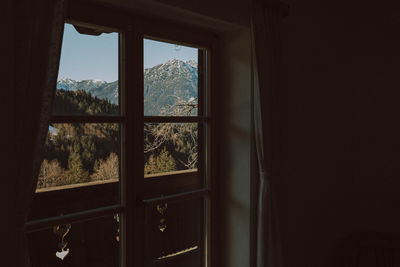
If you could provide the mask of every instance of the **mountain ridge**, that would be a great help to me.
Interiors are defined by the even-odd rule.
[[[144,111],[145,115],[168,115],[167,108],[183,101],[187,102],[198,98],[198,79],[197,62],[192,60],[184,61],[174,58],[164,63],[153,66],[154,67],[144,69]],[[103,80],[75,80],[64,77],[57,82],[57,90],[74,91],[82,90],[96,97],[102,99],[108,99],[113,104],[118,104],[118,81],[111,82],[107,82]]]

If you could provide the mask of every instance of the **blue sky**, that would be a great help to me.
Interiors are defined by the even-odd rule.
[[[144,68],[154,67],[155,65],[164,63],[169,60],[176,58],[180,59],[184,61],[191,60],[195,60],[197,63],[198,57],[198,50],[199,49],[185,46],[178,46],[174,44],[156,41],[148,39],[144,39]]]
[[[64,77],[79,80],[94,79],[110,82],[118,80],[118,33],[103,34],[96,36],[85,35],[77,33],[73,26],[69,24],[65,24],[64,34],[61,55],[59,73],[58,79]],[[173,44],[144,39],[144,68],[148,68],[165,62],[171,59],[176,58],[186,61],[191,60],[197,61],[197,49],[184,46],[177,46]]]

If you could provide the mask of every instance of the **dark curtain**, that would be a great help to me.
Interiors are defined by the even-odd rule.
[[[16,139],[17,167],[15,184],[16,192],[15,196],[16,218],[17,267],[30,266],[29,255],[24,228],[33,198],[35,190],[42,157],[42,153],[47,132],[56,85],[64,24],[64,0],[16,0],[15,5],[15,31],[15,102],[14,118],[16,122]]]
[[[280,177],[279,166],[281,121],[280,117],[281,63],[281,45],[280,38],[282,17],[289,11],[287,6],[278,1],[266,1],[254,0],[253,4],[251,22],[252,37],[253,73],[253,128],[256,150],[258,171],[255,175],[257,187],[256,214],[255,230],[256,234],[255,246],[256,262],[256,267],[282,267],[282,260],[277,207],[276,202],[274,183]]]

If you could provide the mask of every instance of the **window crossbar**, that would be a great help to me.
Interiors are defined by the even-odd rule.
[[[63,215],[36,220],[30,221],[26,223],[24,229],[26,233],[40,231],[57,225],[61,225],[71,223],[81,222],[103,217],[114,214],[120,213],[124,211],[124,207],[121,205],[114,205],[90,210]]]
[[[163,203],[167,202],[170,203],[189,200],[199,198],[204,196],[208,196],[211,193],[209,189],[198,189],[200,190],[195,190],[187,192],[174,194],[168,196],[164,196],[155,198],[153,198],[142,200],[142,203],[146,206],[156,206]]]

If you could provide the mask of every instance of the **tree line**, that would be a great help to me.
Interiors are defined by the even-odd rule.
[[[42,188],[100,180],[119,179],[120,145],[120,131],[118,123],[56,123],[50,125],[45,144],[45,152],[38,180],[37,188]],[[152,174],[177,170],[197,168],[197,123],[146,123],[144,127],[144,155],[145,163],[144,170],[145,174]],[[85,115],[114,114],[118,113],[118,106],[111,103],[106,99],[100,99],[82,90],[74,91],[56,90],[54,110],[54,114]],[[182,110],[182,101],[177,106],[177,110]]]

